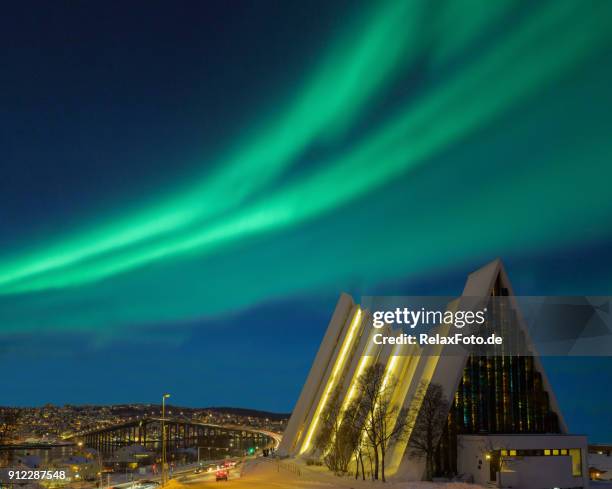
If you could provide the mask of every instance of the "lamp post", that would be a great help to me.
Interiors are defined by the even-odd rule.
[[[167,482],[167,465],[166,442],[166,437],[165,414],[165,400],[171,396],[167,393],[162,395],[162,428],[161,432],[162,438],[162,474],[161,481],[163,487]]]

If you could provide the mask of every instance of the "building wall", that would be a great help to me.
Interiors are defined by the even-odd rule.
[[[486,485],[491,482],[491,465],[495,463],[495,453],[504,450],[509,454],[502,457],[501,470],[496,474],[494,483],[502,487],[511,487],[515,489],[588,488],[587,440],[585,436],[569,435],[494,435],[488,436],[462,435],[458,437],[459,446],[458,455],[458,473],[472,475],[476,484]],[[547,450],[559,450],[580,449],[580,475],[575,475],[571,455],[529,456],[520,455],[520,451]]]
[[[354,305],[352,298],[346,294],[342,294],[338,302],[312,366],[284,433],[278,451],[281,456],[295,455],[306,427],[306,423],[320,394],[325,376],[329,374],[331,359],[337,351],[338,340],[346,328],[347,320]]]
[[[490,462],[482,457],[485,452],[506,449],[580,449],[581,476],[572,475],[571,457],[523,456],[512,460],[516,471],[506,470],[504,476],[509,486],[526,489],[587,487],[588,473],[585,437],[565,436],[566,427],[545,374],[536,356],[528,358],[526,372],[541,371],[541,388],[535,389],[536,382],[527,375],[521,378],[519,393],[509,388],[501,397],[493,387],[472,389],[470,401],[470,419],[476,419],[468,429],[459,429],[458,410],[452,408],[447,423],[447,437],[441,440],[438,458],[446,460],[447,473],[471,473],[481,484],[490,482]],[[386,366],[386,374],[398,380],[392,398],[399,407],[419,409],[416,393],[420,384],[440,383],[450,403],[463,408],[462,397],[457,395],[468,363],[468,353],[464,351],[448,351],[449,346],[410,347],[396,344],[394,348],[372,346],[369,312],[356,305],[348,295],[342,294],[283,437],[279,450],[280,455],[311,457],[320,456],[312,446],[319,429],[318,419],[332,390],[338,388],[345,403],[351,400],[356,380],[368,365],[378,362]],[[512,287],[500,261],[496,260],[469,276],[463,296],[448,305],[449,309],[460,308],[462,300],[499,295],[513,297]],[[409,437],[387,448],[387,475],[397,480],[421,480],[424,474],[424,461],[410,457]],[[544,412],[559,423],[531,423],[528,408],[534,404],[529,396],[532,391],[550,393],[550,402],[542,403]],[[501,406],[497,401],[486,404],[483,400],[499,398],[510,400]],[[503,422],[492,422],[499,409],[504,413]],[[402,333],[387,326],[381,331],[388,335]],[[449,325],[440,325],[439,334],[448,334]],[[510,435],[494,434],[485,435],[482,433],[522,433]],[[557,435],[534,434],[561,432]],[[457,442],[459,434],[465,445]],[[518,367],[510,372],[520,373]],[[498,369],[502,374],[508,370]],[[555,479],[553,474],[561,474]]]
[[[588,461],[590,467],[596,468],[599,474],[598,479],[612,481],[612,454],[609,452],[600,454],[598,453],[589,453],[589,457]]]

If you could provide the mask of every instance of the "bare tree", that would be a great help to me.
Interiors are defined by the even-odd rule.
[[[426,458],[426,480],[432,480],[434,469],[434,455],[437,445],[445,427],[449,411],[449,403],[445,396],[441,385],[434,383],[421,382],[418,389],[411,409],[408,414],[407,424],[410,432],[409,451],[410,455],[419,458]]]
[[[396,379],[386,373],[384,364],[377,363],[367,368],[357,381],[358,399],[356,418],[360,420],[364,437],[368,444],[374,459],[374,468],[373,479],[386,481],[385,472],[386,457],[387,449],[391,442],[398,440],[405,435],[407,424],[407,416],[408,412],[392,402],[392,395],[397,384]]]
[[[359,400],[355,400],[349,404],[344,414],[346,430],[346,434],[348,439],[348,443],[353,449],[353,454],[355,461],[355,479],[359,478],[360,470],[362,475],[362,479],[365,480],[365,470],[363,458],[364,453],[362,440],[363,430],[363,425],[362,420],[359,415]]]
[[[353,429],[350,424],[351,420],[345,417],[342,410],[343,404],[340,390],[337,387],[332,393],[324,409],[319,418],[320,428],[315,443],[315,447],[323,456],[323,461],[330,470],[336,473],[344,473],[348,470],[348,466],[352,457],[354,450],[353,439],[354,441]]]
[[[508,471],[512,472],[513,458],[508,456],[511,450],[509,446],[503,444],[494,446],[490,439],[481,445],[480,452],[485,453],[485,457],[489,460],[489,464],[496,468],[499,478],[497,482],[501,484],[504,472]]]
[[[357,380],[358,399],[359,399],[357,416],[360,421],[364,435],[364,440],[369,446],[373,455],[374,463],[373,479],[378,481],[379,467],[380,467],[378,423],[376,421],[376,408],[379,403],[381,390],[383,390],[384,367],[381,363],[376,363],[368,368]]]
[[[380,398],[379,405],[376,411],[376,422],[378,426],[379,445],[381,453],[381,480],[386,483],[386,478],[385,473],[387,448],[393,443],[405,437],[408,419],[408,409],[402,408],[401,410],[398,405],[392,403],[391,396],[391,389],[389,392],[385,392]]]

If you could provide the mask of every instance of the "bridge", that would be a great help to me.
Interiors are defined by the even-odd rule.
[[[140,445],[149,450],[156,451],[161,450],[162,440],[162,421],[166,424],[166,446],[169,451],[187,448],[196,448],[205,450],[204,454],[210,456],[218,456],[222,453],[233,455],[242,455],[251,449],[265,448],[274,446],[275,440],[271,434],[251,428],[241,427],[230,427],[198,422],[181,418],[147,417],[102,428],[80,432],[71,438],[76,441],[82,441],[84,445],[104,453],[111,453],[122,447],[133,445]]]

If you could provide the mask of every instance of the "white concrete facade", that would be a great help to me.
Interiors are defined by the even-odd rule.
[[[529,435],[463,435],[458,438],[458,469],[460,473],[472,475],[476,484],[485,485],[492,483],[499,487],[530,489],[549,489],[588,488],[587,440],[585,436],[577,435],[543,435],[531,434]],[[500,456],[500,464],[494,463]]]
[[[416,393],[421,382],[440,384],[451,404],[469,355],[444,355],[446,346],[434,345],[421,347],[413,345],[396,345],[392,348],[375,346],[370,337],[374,330],[370,328],[371,314],[354,302],[350,296],[342,294],[280,444],[278,451],[281,456],[318,458],[313,446],[319,428],[318,419],[333,389],[339,388],[346,405],[355,394],[356,381],[368,365],[379,362],[386,366],[387,374],[399,379],[392,398],[401,407],[418,409]],[[549,395],[550,408],[558,415],[560,435],[523,434],[519,435],[493,435],[482,437],[461,437],[465,447],[458,448],[457,467],[458,473],[471,474],[476,482],[484,484],[491,482],[488,460],[482,458],[484,444],[491,451],[506,449],[518,450],[579,449],[581,456],[581,475],[576,477],[571,455],[505,457],[507,463],[495,483],[518,489],[570,488],[587,487],[588,476],[586,438],[567,435],[567,429],[550,384],[539,360],[536,356],[533,361],[542,377],[542,382]],[[462,296],[448,305],[449,309],[460,308],[463,300],[489,297],[496,281],[500,280],[512,300],[513,292],[508,277],[500,260],[495,260],[468,276]],[[387,448],[387,475],[396,480],[422,480],[425,470],[425,461],[408,456],[409,436],[407,441],[398,442]],[[447,334],[451,326],[438,326],[437,331],[443,335]],[[386,333],[392,335],[401,332],[385,328]],[[473,462],[481,459],[480,468]]]

